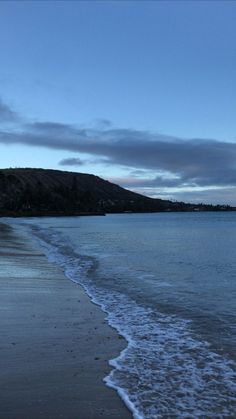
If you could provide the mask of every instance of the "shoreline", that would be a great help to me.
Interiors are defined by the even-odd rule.
[[[42,252],[34,247],[31,241],[27,242],[8,225],[0,223],[0,283],[1,291],[0,316],[2,340],[1,349],[1,370],[3,387],[0,398],[0,418],[5,419],[55,419],[59,418],[80,419],[131,419],[132,415],[118,395],[116,391],[106,386],[103,380],[112,368],[108,364],[109,360],[117,356],[126,346],[126,341],[105,321],[105,315],[97,305],[93,304],[80,285],[69,281],[59,267],[50,263]]]
[[[164,209],[149,211],[135,211],[131,210],[125,211],[108,211],[76,212],[51,212],[53,211],[45,212],[23,212],[21,213],[18,211],[14,213],[12,212],[0,212],[0,219],[9,218],[33,218],[38,217],[36,218],[59,217],[81,217],[100,216],[115,215],[119,214],[123,215],[132,214],[156,214],[175,213],[173,214],[180,213],[207,213],[236,212],[236,207],[225,208],[219,205],[215,207],[217,208],[207,209],[192,208],[190,209]],[[190,203],[186,205],[191,205]]]

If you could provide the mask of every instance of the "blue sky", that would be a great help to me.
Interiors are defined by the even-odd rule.
[[[32,1],[0,2],[0,40],[1,44],[0,71],[0,167],[41,167],[93,173],[129,188],[151,196],[198,202],[214,202],[236,204],[236,116],[236,2],[230,1],[106,1]]]

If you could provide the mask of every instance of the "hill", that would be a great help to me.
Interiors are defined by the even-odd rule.
[[[20,169],[6,169],[0,170],[0,216],[31,216],[54,215],[81,215],[130,212],[184,211],[199,210],[229,210],[233,208],[219,206],[186,204],[181,202],[173,202],[166,200],[154,199],[132,192],[93,175],[55,170],[24,168]]]

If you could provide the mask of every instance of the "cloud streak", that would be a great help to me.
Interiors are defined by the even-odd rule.
[[[130,129],[114,128],[107,122],[96,128],[86,127],[81,128],[67,124],[51,122],[41,122],[18,124],[11,130],[0,129],[0,143],[9,145],[14,144],[22,144],[34,147],[41,147],[78,153],[86,153],[99,160],[111,165],[120,165],[128,168],[137,174],[135,180],[130,179],[130,183],[125,186],[132,187],[166,187],[199,186],[203,187],[210,186],[236,186],[236,144],[212,139],[183,139],[146,131]],[[0,101],[0,117],[14,120],[14,113]],[[80,158],[76,156],[71,158],[61,160],[60,165],[77,166],[82,164]],[[143,170],[153,174],[148,179],[141,176]]]
[[[64,158],[66,159],[62,159],[58,164],[64,166],[81,166],[86,163],[79,158]]]

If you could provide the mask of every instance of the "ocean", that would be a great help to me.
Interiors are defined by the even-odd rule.
[[[114,387],[132,412],[135,419],[182,418],[236,418],[236,225],[236,212],[196,212],[191,213],[115,214],[105,216],[77,217],[54,217],[7,220],[11,225],[29,235],[45,253],[50,261],[61,266],[69,280],[81,284],[94,303],[98,304],[107,315],[107,320],[127,341],[127,346],[116,359],[110,360],[112,371],[104,380],[107,386]]]

